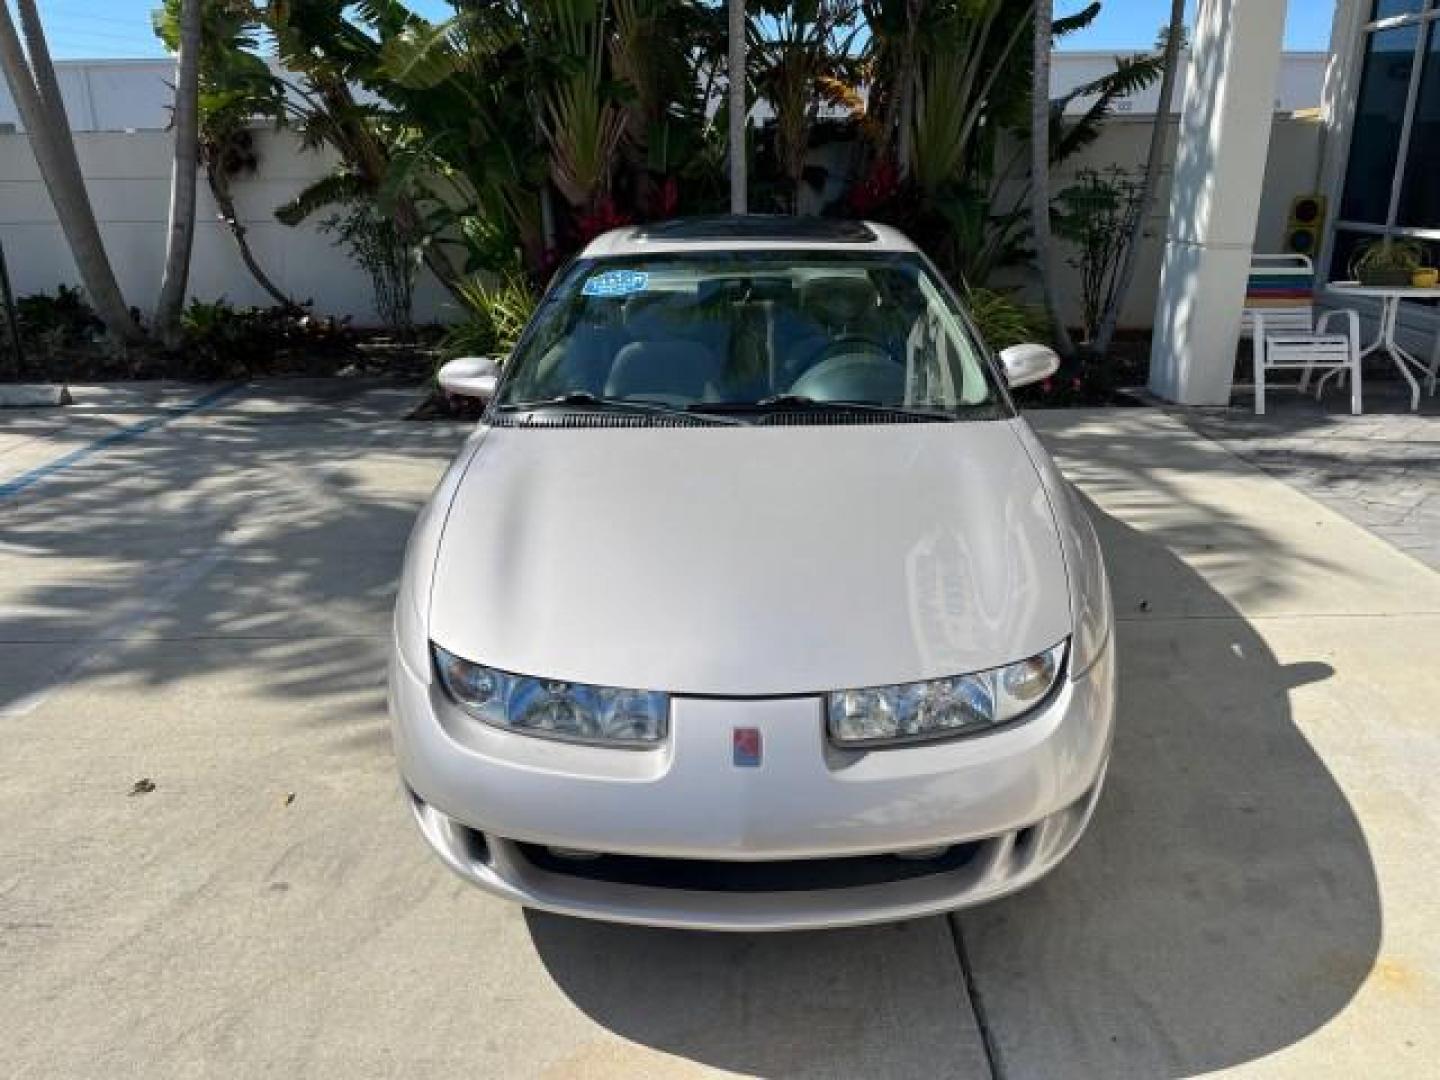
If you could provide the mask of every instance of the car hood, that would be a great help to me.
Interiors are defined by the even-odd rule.
[[[455,495],[439,544],[428,624],[432,639],[452,652],[503,670],[573,681],[712,695],[782,695],[925,679],[999,666],[1050,647],[1071,631],[1067,581],[1054,518],[1034,467],[1009,421],[842,426],[559,429],[494,428],[486,435]]]

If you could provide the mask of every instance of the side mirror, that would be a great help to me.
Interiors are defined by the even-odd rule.
[[[1035,383],[1054,375],[1060,365],[1060,358],[1050,347],[1036,344],[1020,344],[1004,349],[999,356],[1008,385],[1015,388]]]
[[[492,357],[461,357],[443,364],[437,375],[438,382],[443,389],[452,394],[487,401],[494,395],[499,380],[499,367]]]

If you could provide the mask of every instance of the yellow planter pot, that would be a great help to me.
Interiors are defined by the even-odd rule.
[[[1412,273],[1411,284],[1416,287],[1425,288],[1432,288],[1440,284],[1440,269],[1434,268],[1422,268],[1416,270]]]

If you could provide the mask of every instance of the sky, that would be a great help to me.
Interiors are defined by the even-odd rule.
[[[1132,50],[1146,48],[1154,43],[1160,29],[1169,19],[1170,0],[1103,0],[1102,12],[1087,30],[1067,37],[1059,47],[1068,50]],[[1285,48],[1292,51],[1328,51],[1331,22],[1334,10],[1333,0],[1288,0]],[[1084,9],[1089,0],[1054,0],[1057,18]],[[1193,18],[1195,0],[1187,2],[1187,23]],[[1243,2],[1269,2],[1269,0],[1243,0]]]
[[[164,52],[150,30],[150,11],[157,5],[155,0],[38,0],[52,54],[58,59],[164,56]],[[1070,36],[1061,44],[1063,49],[1132,51],[1149,48],[1168,17],[1169,0],[1103,0],[1103,12],[1086,31]],[[1325,0],[1289,0],[1285,48],[1298,51],[1326,51],[1333,5]],[[431,17],[442,17],[450,10],[443,0],[414,0],[415,9]],[[1062,16],[1085,7],[1085,0],[1055,0],[1057,14]]]

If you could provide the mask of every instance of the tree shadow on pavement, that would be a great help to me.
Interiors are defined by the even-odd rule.
[[[622,1037],[673,1055],[747,1075],[774,1077],[978,1078],[987,1076],[979,1033],[970,1015],[951,936],[941,918],[864,928],[780,934],[703,933],[603,924],[527,910],[527,924],[538,955],[559,989],[593,1020]]]
[[[1304,1037],[1340,1013],[1370,971],[1379,947],[1381,924],[1376,876],[1364,836],[1344,793],[1293,721],[1289,693],[1333,674],[1323,662],[1280,663],[1249,623],[1164,543],[1094,510],[1119,596],[1157,589],[1193,598],[1203,617],[1151,617],[1123,611],[1118,625],[1120,717],[1107,788],[1086,839],[1054,874],[1027,892],[957,916],[973,980],[1006,1077],[1178,1077],[1258,1059]],[[968,1053],[973,1020],[955,968],[947,977],[957,985],[938,991],[935,972],[953,959],[951,938],[932,920],[917,921],[908,944],[895,927],[777,936],[691,934],[610,926],[532,913],[529,926],[540,956],[558,986],[595,1021],[629,1039],[712,1066],[765,1075],[987,1075]]]
[[[316,920],[277,917],[236,953],[222,991],[178,966],[163,978],[190,991],[176,1021],[191,1024],[204,994],[259,1001],[304,934],[339,943],[382,937],[408,955],[418,942],[395,931],[412,894],[438,888],[355,827],[394,786],[384,740],[383,665],[390,599],[413,514],[465,435],[459,426],[389,424],[398,411],[357,394],[327,403],[295,386],[292,393],[244,396],[96,456],[1,506],[0,718],[5,716],[13,827],[0,849],[24,885],[5,900],[48,921],[61,909],[106,931],[67,935],[71,969],[24,953],[31,1002],[83,981],[101,999],[207,935],[238,940],[212,909],[264,920],[255,907],[223,907],[232,890],[282,877]],[[1125,617],[1119,628],[1121,713],[1109,786],[1088,837],[1056,874],[1026,894],[965,914],[958,922],[1007,1076],[1177,1076],[1252,1060],[1300,1039],[1341,1011],[1373,964],[1381,932],[1377,886],[1365,840],[1343,793],[1293,722],[1288,692],[1326,674],[1321,664],[1281,664],[1231,603],[1173,552],[1196,552],[1192,522],[1202,517],[1238,603],[1275,603],[1293,572],[1344,574],[1286,549],[1244,516],[1197,504],[1156,469],[1144,485],[1118,481],[1105,500],[1161,522],[1145,534],[1097,514]],[[608,926],[530,913],[528,933],[551,981],[587,1016],[627,1040],[693,1061],[765,1076],[987,1076],[985,1060],[946,919],[807,935],[712,935]],[[384,1014],[368,999],[354,1006],[371,1027],[416,1015],[416,1030],[457,1001],[459,974],[438,994],[434,971],[409,972],[424,1008]],[[159,1046],[163,1020],[103,1002],[119,1027],[75,1048]],[[473,1001],[507,1002],[505,945],[485,938],[462,970],[482,984]],[[1145,467],[1144,443],[1083,446],[1097,460],[1088,490],[1104,492],[1105,474]],[[114,959],[112,913],[150,920],[134,968]],[[456,908],[442,908],[426,943],[457,954]],[[501,1030],[477,1003],[455,1031]],[[160,791],[142,800],[126,796],[131,781],[153,775]],[[262,813],[293,816],[258,838],[252,827]],[[406,966],[382,951],[378,965],[394,983]],[[25,1031],[58,1030],[46,1005]],[[65,694],[40,711],[33,696],[60,686]],[[273,962],[245,969],[239,959],[269,949]],[[298,777],[303,819],[285,808]],[[317,1030],[323,1006],[300,998]],[[1217,450],[1212,468],[1244,468]],[[157,879],[149,867],[182,868]]]
[[[114,677],[153,694],[208,673],[249,675],[251,689],[279,703],[308,702],[317,717],[332,721],[365,715],[377,739],[383,738],[384,640],[404,542],[420,505],[464,435],[456,426],[404,424],[398,406],[411,394],[355,380],[305,380],[237,393],[191,416],[181,416],[53,475],[1,503],[0,573],[9,579],[0,602],[0,638],[18,661],[0,673],[0,713],[25,711],[52,688]],[[158,410],[132,406],[116,423],[151,420]]]
[[[1175,620],[1122,611],[1117,623],[1120,711],[1106,790],[1084,841],[1052,875],[1025,894],[956,916],[1006,1076],[1181,1077],[1253,1061],[1299,1041],[1344,1010],[1372,968],[1380,945],[1381,919],[1377,879],[1365,838],[1351,805],[1292,717],[1291,691],[1334,675],[1322,661],[1280,663],[1250,623],[1232,610],[1230,616]],[[1205,587],[1199,576],[1150,537],[1091,507],[1114,576],[1168,557],[1169,588]]]

